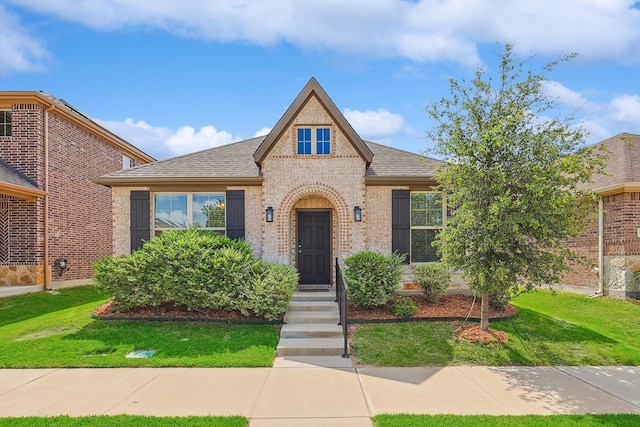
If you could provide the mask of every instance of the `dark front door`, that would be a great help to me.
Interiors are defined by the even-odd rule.
[[[331,266],[330,258],[331,238],[331,220],[329,211],[299,211],[297,216],[298,232],[298,270],[300,274],[300,284],[330,284]]]

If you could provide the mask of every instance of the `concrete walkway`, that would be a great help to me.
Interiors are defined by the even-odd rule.
[[[572,414],[595,413],[640,413],[640,367],[473,367],[467,366],[436,368],[331,368],[317,366],[327,364],[327,360],[309,358],[305,361],[282,359],[276,360],[275,368],[214,368],[14,369],[0,370],[0,417],[19,416],[48,416],[66,414],[71,416],[129,414],[162,416],[211,415],[242,415],[249,418],[253,427],[280,426],[371,426],[370,417],[381,413],[450,414]]]

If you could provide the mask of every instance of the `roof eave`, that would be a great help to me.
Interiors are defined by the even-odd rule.
[[[437,185],[437,181],[433,177],[429,176],[365,176],[365,184],[368,185],[431,185]]]
[[[37,189],[33,189],[12,184],[4,182],[0,182],[0,194],[17,198],[22,199],[28,202],[35,202],[38,198],[46,196],[47,192]]]
[[[243,185],[254,186],[262,184],[263,177],[146,177],[142,178],[136,177],[135,178],[129,177],[101,177],[92,179],[93,183],[111,187],[125,187],[146,186],[162,184],[206,184]]]
[[[640,182],[624,182],[626,183],[617,184],[599,188],[593,190],[594,192],[599,194],[602,196],[615,195],[613,194],[636,192],[640,192]]]

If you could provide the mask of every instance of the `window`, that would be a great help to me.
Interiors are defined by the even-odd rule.
[[[297,153],[301,155],[306,155],[311,154],[311,128],[298,128],[298,140],[297,147],[298,145]]]
[[[297,154],[302,155],[309,155],[313,154],[322,155],[329,155],[331,150],[331,135],[330,128],[325,127],[317,128],[312,128],[302,127],[297,129]],[[311,131],[315,129],[315,133]],[[315,147],[315,151],[311,150]],[[315,139],[311,140],[313,136]]]
[[[191,226],[195,226],[205,230],[209,230],[224,234],[226,225],[225,206],[225,194],[208,194],[196,193],[174,194],[157,193],[154,199],[154,227],[156,236],[162,232],[171,229],[185,229]]]
[[[0,110],[0,136],[12,136],[12,129],[11,118],[12,112],[7,110]]]
[[[438,233],[443,227],[444,212],[445,206],[443,194],[439,192],[412,192],[410,201],[411,215],[411,262],[426,262],[439,261],[436,250],[431,244],[435,239]]]
[[[135,165],[133,159],[125,155],[123,155],[123,169],[127,169]]]

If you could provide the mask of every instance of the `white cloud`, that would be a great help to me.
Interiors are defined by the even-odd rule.
[[[507,41],[516,43],[516,49],[555,54],[577,51],[585,58],[640,60],[640,10],[633,7],[634,0],[571,0],[555,2],[540,0],[499,1],[489,0],[430,0],[408,1],[386,0],[305,0],[303,8],[299,0],[246,1],[162,0],[10,0],[16,5],[103,31],[160,29],[179,36],[224,42],[241,41],[264,46],[284,41],[300,48],[379,58],[400,57],[420,62],[444,60],[474,66],[480,62],[477,48],[479,44]]]
[[[593,109],[595,105],[578,92],[574,91],[555,81],[547,81],[543,83],[543,90],[545,91],[546,95],[553,99],[556,99],[558,103],[570,107],[580,109]]]
[[[143,121],[134,121],[131,117],[123,121],[111,121],[95,120],[100,124],[134,145],[158,159],[162,159],[223,145],[239,140],[226,131],[219,131],[213,126],[205,126],[196,131],[192,126],[183,126],[176,130],[164,127],[153,126]]]
[[[272,129],[273,128],[267,127],[263,127],[263,128],[255,132],[256,133],[252,136],[255,137],[264,136],[268,134],[269,134]]]
[[[14,72],[31,72],[44,70],[44,66],[49,59],[50,55],[46,48],[23,27],[16,16],[10,13],[0,4],[0,47],[0,75],[8,74]]]
[[[370,139],[380,142],[388,142],[394,136],[407,132],[403,117],[399,114],[395,114],[383,109],[363,111],[353,110],[346,108],[343,112],[344,116],[360,136],[366,139]]]
[[[630,95],[626,94],[615,97],[610,103],[610,109],[609,116],[612,120],[632,124],[632,123],[639,124],[640,122],[640,96],[636,95]]]

